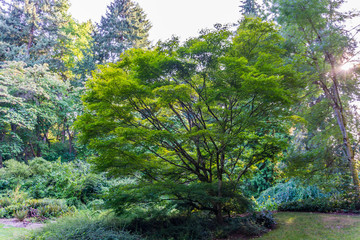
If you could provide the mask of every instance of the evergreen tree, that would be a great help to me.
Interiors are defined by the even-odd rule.
[[[240,8],[241,8],[240,12],[244,15],[251,15],[256,16],[258,15],[257,8],[258,7],[255,1],[256,0],[242,0],[241,3]]]
[[[64,66],[60,59],[65,50],[62,46],[60,40],[67,37],[62,31],[69,18],[66,14],[69,5],[67,0],[50,0],[46,1],[38,0],[0,0],[0,61],[23,61],[30,65],[48,63],[51,69],[63,70]]]
[[[140,6],[129,0],[116,0],[109,5],[105,16],[101,20],[100,24],[98,24],[93,36],[94,40],[94,52],[97,63],[111,62],[115,62],[118,60],[121,53],[130,48],[140,48],[145,47],[149,44],[148,37],[148,32],[151,26],[149,21],[146,20],[146,16]]]

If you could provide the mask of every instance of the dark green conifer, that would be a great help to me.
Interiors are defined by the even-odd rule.
[[[258,15],[258,11],[257,10],[258,6],[255,0],[242,0],[241,3],[240,8],[241,8],[240,12],[244,15],[248,16],[249,15],[257,16]]]
[[[23,61],[29,65],[48,63],[51,69],[61,70],[64,67],[60,59],[66,50],[60,45],[60,39],[67,37],[62,31],[69,18],[66,13],[69,7],[68,0],[49,0],[45,1],[39,0],[0,0],[0,61]]]
[[[94,53],[97,63],[114,62],[118,60],[121,53],[130,48],[141,48],[149,45],[148,36],[148,32],[151,26],[144,13],[141,7],[130,0],[115,0],[109,5],[105,16],[103,16],[94,33]]]

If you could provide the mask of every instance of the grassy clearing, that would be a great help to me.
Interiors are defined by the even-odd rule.
[[[276,229],[266,234],[258,239],[265,240],[289,240],[287,239],[296,240],[309,240],[313,239],[320,240],[318,239],[337,240],[341,239],[344,240],[353,240],[360,239],[360,216],[327,214],[292,212],[280,212],[275,215],[278,225]]]
[[[9,240],[14,239],[28,232],[29,230],[22,228],[18,228],[5,225],[1,224],[0,225],[0,240]]]

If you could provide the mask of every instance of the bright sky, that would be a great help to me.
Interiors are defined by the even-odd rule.
[[[241,16],[239,12],[240,0],[156,0],[136,0],[144,10],[152,24],[152,28],[150,31],[150,39],[154,42],[160,39],[164,40],[168,39],[173,35],[179,36],[183,40],[193,36],[197,36],[200,30],[206,28],[212,28],[215,23],[219,23],[224,24],[237,22]],[[105,14],[107,6],[112,0],[70,0],[71,6],[70,11],[74,17],[80,21],[86,21],[90,19],[94,22],[98,22],[103,14]],[[360,9],[360,0],[348,0],[345,7],[347,9]]]

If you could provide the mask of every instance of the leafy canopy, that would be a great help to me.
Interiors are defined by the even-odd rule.
[[[225,29],[204,32],[197,38],[190,39],[181,46],[177,41],[168,41],[151,50],[130,50],[121,56],[122,61],[101,67],[87,83],[87,91],[83,98],[86,110],[76,124],[81,133],[80,139],[98,153],[93,159],[96,169],[117,176],[130,175],[137,178],[138,187],[130,187],[131,195],[119,190],[114,199],[114,206],[117,198],[127,207],[126,198],[130,204],[145,200],[136,191],[148,192],[148,188],[157,189],[147,201],[158,201],[162,195],[189,204],[192,208],[209,210],[219,215],[228,201],[241,197],[236,190],[238,185],[246,174],[252,171],[254,165],[268,159],[272,160],[280,153],[286,143],[282,137],[286,134],[287,107],[297,96],[296,88],[299,84],[299,77],[291,64],[286,64],[281,56],[285,53],[281,47],[283,40],[273,24],[254,19],[246,18],[241,24],[235,35]],[[195,192],[200,192],[208,197],[197,197]]]
[[[63,114],[62,110],[66,109],[67,102],[63,99],[70,85],[60,80],[56,74],[50,73],[46,65],[36,65],[33,67],[27,67],[25,63],[21,62],[6,62],[0,70],[0,157],[7,159],[27,155],[27,151],[31,149],[33,156],[40,155],[40,148],[36,154],[33,146],[41,143],[40,139],[47,138],[49,129],[57,123],[61,114]]]

